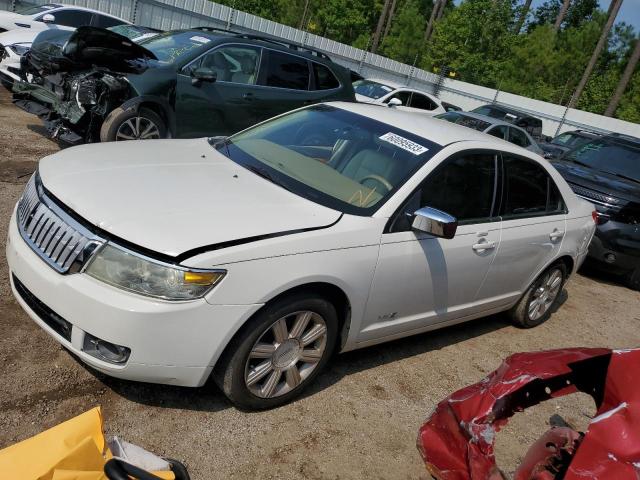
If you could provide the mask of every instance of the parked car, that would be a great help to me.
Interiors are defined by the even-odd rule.
[[[29,29],[35,31],[40,31],[50,29],[73,29],[80,26],[91,25],[105,28],[130,22],[100,11],[69,5],[51,3],[29,7],[16,13],[7,11],[0,11],[0,33],[16,29]]]
[[[508,122],[520,127],[527,131],[535,140],[543,140],[542,125],[542,120],[529,114],[520,111],[513,108],[497,104],[489,104],[476,108],[470,111],[472,112]]]
[[[31,48],[33,42],[43,31],[27,29],[16,29],[4,33],[0,33],[0,52],[4,52],[0,57],[0,81],[10,89],[14,81],[19,81],[25,79],[22,70],[22,56],[26,54]],[[108,28],[108,30],[122,35],[138,43],[154,36],[161,32],[155,29],[125,23]],[[72,35],[73,30],[58,30],[52,34],[56,36],[58,43],[65,41]]]
[[[535,140],[523,129],[502,121],[482,115],[469,112],[462,112],[455,111],[437,115],[436,118],[444,120],[477,130],[507,141],[538,154],[543,155],[544,153]]]
[[[445,112],[446,110],[439,99],[432,95],[425,92],[404,86],[385,80],[364,79],[353,82],[353,86],[356,94],[356,100],[359,102],[381,104],[388,104],[392,101],[397,102],[398,108],[408,111],[414,111],[423,113],[436,114]]]
[[[137,45],[126,38],[103,29],[82,26],[67,40],[42,33],[24,59],[35,80],[14,85],[16,105],[40,116],[54,136],[70,143],[162,138],[190,138],[233,133],[273,116],[302,106],[327,100],[354,100],[349,71],[333,62],[321,52],[256,36],[205,28],[173,31],[160,34]]]
[[[624,277],[631,288],[640,290],[640,138],[621,135],[606,135],[583,144],[554,161],[553,165],[567,181],[576,194],[594,204],[598,214],[598,224],[596,233],[589,250],[589,263],[596,267]]]
[[[582,130],[563,132],[548,142],[538,142],[539,146],[543,149],[545,158],[550,159],[555,159],[574,148],[593,139],[600,137],[601,135],[593,132]]]
[[[521,327],[534,327],[551,317],[567,277],[581,265],[595,228],[592,204],[576,197],[558,172],[536,154],[477,132],[422,115],[358,103],[338,102],[307,107],[278,117],[227,138],[116,143],[68,148],[41,160],[10,220],[7,253],[12,288],[17,300],[33,320],[82,361],[107,374],[126,379],[190,386],[203,385],[211,375],[231,401],[248,408],[269,408],[291,400],[316,377],[334,350],[347,351],[504,311]],[[308,143],[308,131],[317,132],[323,143]]]

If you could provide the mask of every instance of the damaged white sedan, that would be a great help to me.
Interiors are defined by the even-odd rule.
[[[107,374],[126,379],[198,387],[212,377],[232,401],[247,408],[269,408],[291,400],[313,381],[334,351],[346,351],[505,311],[521,327],[532,327],[546,321],[558,304],[565,279],[580,266],[595,228],[591,205],[575,196],[559,174],[536,155],[493,137],[426,116],[373,105],[330,103],[293,111],[227,138],[116,143],[75,147],[43,159],[13,213],[6,250],[14,295],[32,319],[82,361]]]

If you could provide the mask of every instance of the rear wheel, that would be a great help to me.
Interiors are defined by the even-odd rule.
[[[567,272],[566,267],[563,263],[558,263],[553,265],[543,272],[533,283],[517,304],[512,309],[509,314],[514,325],[523,328],[530,328],[541,324],[548,320],[560,300],[560,295],[566,280]]]
[[[288,402],[300,394],[313,380],[323,368],[334,349],[338,327],[337,315],[334,306],[322,297],[309,293],[283,298],[266,307],[254,317],[232,341],[214,374],[214,378],[225,394],[235,405],[250,409],[261,409],[272,408]]]
[[[135,108],[125,109],[119,107],[111,112],[104,121],[100,133],[100,138],[102,142],[154,139],[167,138],[167,128],[165,123],[161,117],[154,111],[146,108],[141,108],[137,111]]]
[[[639,291],[640,291],[640,268],[636,268],[636,269],[629,273],[626,278],[628,287],[634,290]]]

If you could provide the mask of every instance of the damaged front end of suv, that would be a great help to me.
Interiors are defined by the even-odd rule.
[[[102,28],[92,27],[82,27],[73,32],[54,30],[44,32],[37,37],[28,53],[23,56],[22,63],[23,79],[13,85],[14,102],[18,107],[41,118],[52,137],[73,144],[98,141],[100,128],[104,119],[111,111],[136,94],[126,75],[144,72],[150,60],[156,60],[155,55],[126,37]]]

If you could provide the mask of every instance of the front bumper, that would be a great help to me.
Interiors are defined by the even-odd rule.
[[[21,81],[19,74],[21,71],[21,57],[14,52],[8,47],[0,45],[0,81],[7,85],[11,85],[15,81]]]
[[[628,273],[636,269],[640,268],[640,224],[634,225],[617,222],[608,219],[604,224],[598,225],[595,236],[591,242],[589,249],[589,261],[599,267],[605,268],[613,273],[622,274]]]
[[[61,275],[48,266],[25,242],[18,231],[14,212],[10,224],[6,250],[13,294],[26,313],[44,330],[83,362],[108,375],[124,379],[194,387],[203,385],[224,348],[237,330],[262,305],[212,305],[203,299],[186,302],[164,302],[129,293],[109,286],[82,273]],[[86,333],[115,344],[128,347],[132,351],[128,360],[123,366],[98,359],[82,350]],[[70,341],[57,328],[35,311],[24,298],[24,289],[17,290],[14,276],[38,301],[70,324]]]

